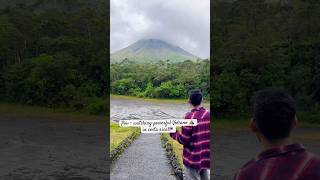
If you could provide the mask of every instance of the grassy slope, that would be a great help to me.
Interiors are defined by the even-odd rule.
[[[110,152],[120,144],[125,138],[129,136],[134,132],[140,131],[140,129],[138,128],[127,128],[121,127],[116,123],[110,123]]]

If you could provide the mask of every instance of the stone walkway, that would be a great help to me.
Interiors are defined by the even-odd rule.
[[[113,180],[126,180],[124,179],[133,180],[137,179],[142,180],[164,180],[162,179],[171,180],[175,180],[176,178],[172,171],[171,166],[168,160],[164,149],[161,144],[160,135],[158,134],[141,134],[139,138],[134,141],[120,156],[113,164],[111,168],[111,173],[110,178]]]

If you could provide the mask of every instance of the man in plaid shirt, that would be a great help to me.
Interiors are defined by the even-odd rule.
[[[191,92],[189,98],[189,103],[192,107],[191,111],[186,114],[185,119],[197,119],[197,126],[183,126],[181,132],[171,133],[170,134],[171,137],[176,140],[183,145],[183,163],[185,167],[184,175],[184,179],[209,180],[210,178],[210,112],[206,109],[201,106],[202,99],[202,95],[200,91],[195,90]]]
[[[254,115],[250,125],[252,130],[255,134],[263,147],[264,151],[255,158],[244,165],[238,172],[235,177],[235,180],[312,180],[316,180],[320,179],[320,158],[307,151],[301,144],[293,144],[290,135],[291,130],[297,126],[297,120],[295,115],[296,111],[295,104],[293,99],[284,89],[272,88],[260,91],[256,94],[254,108]]]

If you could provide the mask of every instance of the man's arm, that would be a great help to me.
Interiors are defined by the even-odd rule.
[[[180,144],[187,145],[191,144],[190,143],[190,141],[192,134],[192,127],[190,126],[183,126],[181,132],[170,133],[170,135],[173,139],[177,140]],[[186,114],[185,119],[189,119],[188,116],[188,114]]]
[[[171,137],[179,142],[180,144],[185,145],[189,145],[190,143],[191,138],[192,134],[192,127],[190,126],[183,126],[181,132],[171,133],[170,134]]]

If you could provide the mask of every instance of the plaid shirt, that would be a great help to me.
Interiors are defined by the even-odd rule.
[[[202,107],[198,109],[193,109],[185,115],[185,119],[197,119],[198,122],[197,126],[183,126],[181,132],[171,133],[170,134],[171,137],[176,140],[183,145],[183,162],[185,166],[201,171],[203,169],[210,169],[210,112]]]
[[[234,180],[316,180],[320,179],[320,158],[305,150],[303,146],[299,144],[292,144],[289,145],[264,151],[265,152],[260,153],[256,158],[250,161],[242,167],[236,175]]]

